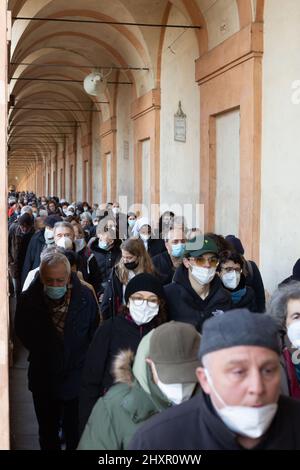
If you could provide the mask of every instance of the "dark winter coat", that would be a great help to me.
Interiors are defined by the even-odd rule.
[[[188,269],[182,264],[175,272],[172,283],[164,287],[169,315],[170,320],[180,321],[189,323],[195,326],[197,330],[201,333],[203,322],[208,318],[212,316],[214,312],[219,310],[224,311],[229,310],[232,306],[230,294],[222,287],[221,279],[216,275],[210,284],[210,290],[208,295],[205,300],[202,300],[192,287],[188,275]]]
[[[34,234],[34,227],[26,234],[22,233],[19,223],[15,221],[10,227],[8,235],[8,266],[10,274],[13,278],[21,279],[22,268],[24,263],[28,246],[31,239]]]
[[[98,247],[98,237],[90,246],[90,251],[96,260],[101,274],[102,282],[105,283],[107,282],[112,269],[119,260],[121,256],[121,251],[119,247],[114,244],[111,250],[104,250]],[[92,258],[90,255],[89,260],[89,264]]]
[[[45,228],[36,232],[32,237],[28,246],[25,259],[22,270],[22,274],[21,283],[23,287],[23,285],[29,272],[30,271],[36,268],[40,265],[40,256],[43,249],[46,245],[44,234],[45,232]]]
[[[235,433],[229,430],[215,411],[208,396],[202,393],[190,400],[153,417],[140,427],[129,445],[130,450],[204,450],[243,450],[243,448],[237,441]],[[260,443],[255,446],[254,450],[300,450],[300,434],[298,430],[300,419],[300,402],[281,395],[278,405],[278,410],[271,425]]]
[[[78,397],[82,370],[88,348],[99,321],[98,305],[91,290],[81,284],[76,274],[71,274],[72,291],[65,323],[63,339],[60,338],[51,319],[45,300],[43,285],[39,276],[34,280],[26,291],[22,293],[16,309],[15,322],[16,333],[25,347],[29,352],[29,368],[28,373],[29,389],[34,392],[41,393],[46,390],[55,399],[69,400]]]
[[[261,313],[265,312],[265,293],[263,281],[258,267],[254,261],[246,261],[247,265],[247,269],[248,273],[246,277],[246,285],[251,287],[254,291],[255,295],[256,307],[256,311]]]
[[[176,269],[175,269],[168,251],[164,251],[164,252],[157,255],[152,258],[152,261],[156,271],[163,285],[166,285],[172,282],[173,277]]]

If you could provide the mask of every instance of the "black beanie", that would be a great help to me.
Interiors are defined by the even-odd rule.
[[[240,240],[240,239],[233,235],[227,235],[225,238],[233,247],[240,255],[244,255],[244,248]]]
[[[125,293],[125,301],[127,305],[130,296],[136,292],[140,291],[144,291],[151,292],[158,296],[160,298],[164,298],[164,292],[163,287],[160,281],[156,277],[151,274],[147,273],[140,273],[130,280],[126,288]]]

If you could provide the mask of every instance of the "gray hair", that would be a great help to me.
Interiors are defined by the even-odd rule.
[[[64,266],[69,277],[71,273],[71,267],[69,262],[66,256],[52,248],[47,248],[42,254],[41,256],[40,271],[41,278],[43,278],[44,271],[46,267],[51,266],[55,266],[61,264],[65,265]]]
[[[23,206],[21,210],[21,215],[25,214],[23,213],[28,213],[32,215],[32,207],[28,205],[24,206]]]
[[[267,307],[267,313],[271,315],[274,318],[281,328],[285,330],[286,328],[287,307],[289,300],[300,300],[300,281],[291,281],[291,282],[281,285],[273,294],[271,298]]]
[[[55,235],[57,231],[57,229],[65,227],[68,228],[70,228],[73,233],[74,233],[74,229],[72,224],[68,222],[64,221],[60,222],[55,223],[53,232],[55,238]],[[75,237],[75,234],[74,235]]]
[[[92,220],[92,216],[89,212],[85,212],[81,214],[80,217],[81,220],[85,220],[84,219],[89,221],[90,223]]]

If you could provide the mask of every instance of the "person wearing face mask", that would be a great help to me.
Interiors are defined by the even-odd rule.
[[[179,404],[191,398],[198,390],[195,370],[199,365],[198,355],[200,336],[192,326],[184,323],[176,322],[168,322],[152,330],[141,340],[135,356],[131,350],[123,350],[119,352],[113,363],[112,373],[115,385],[111,387],[104,397],[98,399],[87,422],[77,450],[121,450],[126,449],[134,433],[143,423],[154,415],[168,408]]]
[[[246,285],[246,280],[242,270],[243,268],[243,261],[241,256],[237,253],[229,251],[220,252],[219,264],[217,269],[223,285],[226,290],[231,293],[232,306],[235,308],[246,308],[253,312],[257,311],[256,308],[255,294],[252,288]]]
[[[201,331],[203,322],[209,317],[222,311],[230,310],[232,304],[229,292],[225,290],[219,277],[216,273],[219,261],[218,248],[214,241],[206,236],[198,235],[186,243],[182,264],[176,270],[172,282],[164,287],[166,295],[168,308],[170,315],[170,319],[177,321],[183,321],[193,324],[200,333]]]
[[[244,254],[244,248],[240,239],[233,235],[226,235],[225,239],[231,246],[230,250],[234,250],[242,256],[243,262],[243,272],[245,276],[246,285],[250,286],[254,290],[257,312],[265,312],[265,306],[266,302],[265,295],[265,291],[262,277],[259,269],[257,265],[253,260],[249,260],[245,259]]]
[[[181,265],[185,251],[186,243],[186,236],[181,228],[175,228],[168,231],[165,235],[165,245],[167,250],[153,257],[152,260],[154,266],[160,277],[163,284],[165,285],[171,283],[176,269]]]
[[[128,238],[132,237],[133,235],[133,229],[135,225],[137,218],[136,219],[136,214],[133,212],[128,212],[127,217],[127,226],[128,224],[127,234]]]
[[[144,245],[140,239],[134,237],[124,241],[121,246],[121,250],[122,256],[120,260],[112,270],[107,281],[101,305],[101,313],[103,320],[117,315],[120,307],[125,304],[125,290],[128,283],[135,275],[144,272],[154,274],[154,268],[151,259],[145,249]]]
[[[146,250],[151,258],[167,250],[163,239],[157,238],[152,237],[152,233],[150,224],[149,219],[145,217],[140,217],[142,218],[137,219],[136,223],[134,227],[133,232],[134,236],[138,236],[143,242]]]
[[[141,273],[132,278],[127,285],[125,292],[125,304],[118,315],[103,322],[98,329],[88,352],[82,376],[80,400],[80,430],[83,431],[92,409],[99,397],[104,395],[113,384],[113,378],[111,374],[111,370],[113,359],[120,350],[130,349],[135,353],[142,338],[153,329],[166,321],[166,315],[163,289],[159,280],[151,274],[145,273]]]
[[[72,224],[75,235],[75,239],[74,241],[75,247],[75,251],[78,256],[78,261],[77,263],[79,267],[79,262],[81,259],[81,268],[83,264],[82,260],[86,260],[86,275],[84,278],[85,281],[92,285],[98,299],[103,290],[102,285],[102,275],[95,256],[91,253],[90,249],[87,245],[85,239],[85,234],[83,229],[81,225],[77,223]]]
[[[101,224],[98,224],[96,230],[97,238],[89,245],[90,255],[88,259],[88,268],[91,272],[91,263],[94,263],[96,261],[101,278],[101,284],[96,290],[97,294],[102,294],[108,282],[109,277],[111,273],[112,269],[119,260],[121,256],[121,251],[118,245],[115,232],[111,230],[103,228]]]
[[[204,323],[198,356],[202,363],[196,370],[197,377],[203,391],[182,405],[170,409],[152,418],[140,428],[129,445],[130,450],[156,449],[181,450],[243,450],[247,449],[260,450],[300,450],[300,435],[298,431],[298,425],[300,418],[300,402],[280,394],[280,344],[277,325],[269,315],[252,313],[245,309],[236,309],[211,318]]]
[[[108,212],[109,216],[112,220],[115,227],[116,233],[116,237],[119,239],[123,240],[127,239],[127,218],[126,214],[122,213],[121,210],[119,202],[115,201],[112,205]],[[108,220],[108,226],[110,225]]]
[[[34,219],[30,213],[25,212],[25,213],[21,215],[17,221],[10,226],[8,237],[8,269],[13,283],[15,296],[17,297],[21,291],[22,279],[22,270],[27,251],[30,241],[34,234]]]
[[[44,222],[45,228],[37,231],[32,237],[29,244],[26,252],[26,256],[24,261],[22,269],[21,283],[22,287],[30,271],[35,269],[39,266],[40,262],[40,257],[43,250],[46,246],[50,246],[54,244],[54,235],[53,231],[55,223],[62,221],[62,218],[58,215],[51,215],[46,217]]]
[[[291,282],[281,285],[273,294],[267,307],[267,311],[276,321],[280,329],[281,335],[282,354],[284,366],[287,389],[287,394],[294,398],[300,400],[300,281]]]
[[[41,449],[46,450],[61,450],[59,431],[61,424],[65,434],[67,450],[75,449],[78,443],[78,399],[81,374],[88,347],[91,341],[99,322],[99,313],[97,303],[91,290],[82,284],[79,280],[76,273],[72,273],[69,261],[62,253],[55,252],[53,248],[47,248],[41,258],[40,271],[26,291],[21,294],[17,306],[15,318],[15,331],[24,346],[29,352],[28,386],[31,391],[39,427],[39,438]]]

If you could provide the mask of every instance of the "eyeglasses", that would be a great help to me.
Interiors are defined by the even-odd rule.
[[[226,267],[222,267],[221,270],[222,271],[226,273],[230,273],[234,271],[238,273],[241,273],[241,268]]]
[[[196,265],[202,267],[200,266],[204,266],[208,263],[210,266],[215,267],[218,265],[218,261],[219,262],[217,257],[213,256],[214,257],[204,258],[205,257],[190,258],[190,262],[191,260]]]
[[[131,299],[133,303],[136,307],[144,305],[145,301],[147,303],[148,307],[152,308],[157,307],[158,303],[159,305],[159,301],[158,299],[154,297],[147,299],[145,299],[141,297],[132,297],[134,296],[130,297],[130,301]]]

